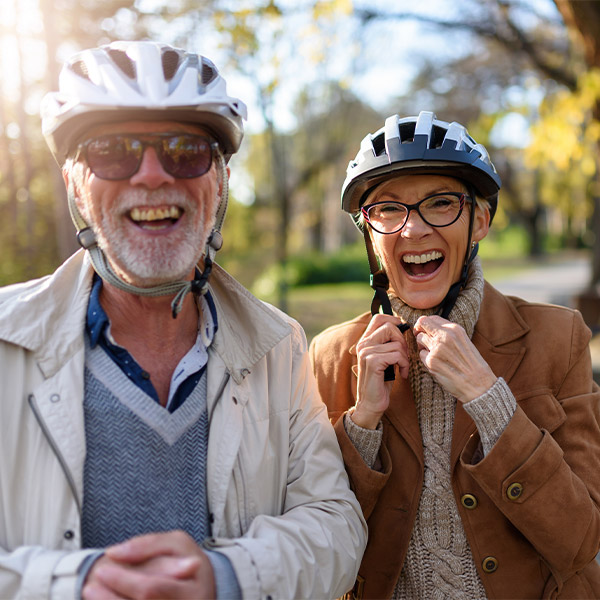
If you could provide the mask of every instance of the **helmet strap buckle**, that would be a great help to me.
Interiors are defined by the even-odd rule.
[[[76,235],[79,243],[81,247],[87,250],[96,244],[96,239],[95,234],[91,228],[92,227],[86,227],[79,230]]]

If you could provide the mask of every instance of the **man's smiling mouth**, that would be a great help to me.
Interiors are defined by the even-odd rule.
[[[129,213],[129,218],[137,225],[143,228],[150,229],[160,229],[168,227],[177,222],[183,213],[182,209],[173,205],[172,206],[149,208],[133,208]]]

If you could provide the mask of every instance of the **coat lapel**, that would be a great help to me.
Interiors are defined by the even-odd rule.
[[[484,296],[479,317],[472,340],[477,349],[488,364],[496,376],[501,377],[508,383],[516,371],[525,354],[525,347],[518,342],[530,329],[507,298],[486,282],[484,288]],[[476,432],[476,426],[459,402],[456,409],[452,443],[451,460],[452,468],[456,463],[460,453],[471,435]]]
[[[390,397],[390,404],[384,415],[392,425],[410,446],[421,463],[423,463],[423,451],[421,434],[416,407],[410,387],[409,381],[398,376],[394,382]]]

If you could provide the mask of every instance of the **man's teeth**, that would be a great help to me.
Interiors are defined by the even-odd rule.
[[[182,212],[180,208],[175,206],[173,206],[166,208],[153,208],[145,209],[133,208],[130,213],[130,216],[133,221],[151,221],[169,219],[178,219],[181,215]]]
[[[443,257],[442,253],[438,251],[432,251],[432,252],[420,254],[421,255],[404,255],[402,260],[407,263],[411,263],[420,264],[435,260]]]

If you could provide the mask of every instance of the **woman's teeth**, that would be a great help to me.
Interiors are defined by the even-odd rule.
[[[424,263],[439,259],[443,257],[442,253],[438,251],[433,251],[431,252],[425,253],[418,255],[404,255],[402,258],[403,261],[407,263],[421,264]]]

